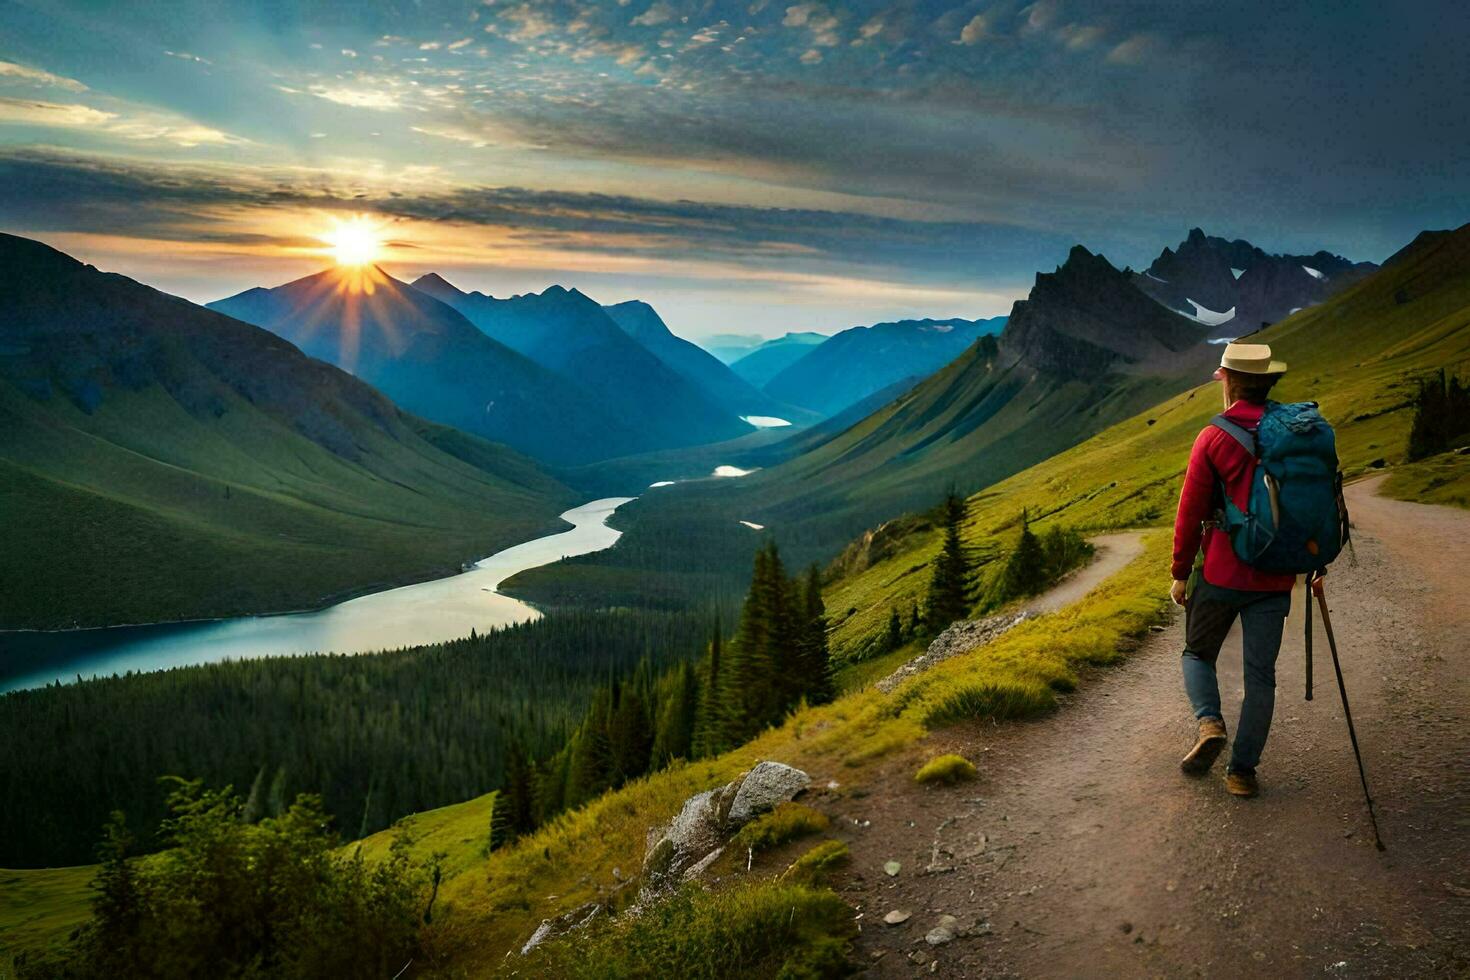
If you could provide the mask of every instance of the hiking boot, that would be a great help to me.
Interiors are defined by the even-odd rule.
[[[1244,798],[1257,797],[1259,790],[1257,779],[1253,772],[1237,771],[1231,771],[1226,774],[1225,783],[1227,791],[1232,795]]]
[[[1208,771],[1226,745],[1227,733],[1223,719],[1207,717],[1199,721],[1197,742],[1181,762],[1181,769],[1186,773],[1192,775],[1202,775]]]

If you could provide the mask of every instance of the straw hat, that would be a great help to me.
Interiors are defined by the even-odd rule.
[[[1278,375],[1287,372],[1287,366],[1285,362],[1273,360],[1270,346],[1265,344],[1232,343],[1225,346],[1220,363],[1221,368],[1252,375]]]

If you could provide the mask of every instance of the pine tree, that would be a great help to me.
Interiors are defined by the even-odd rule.
[[[688,662],[680,662],[659,683],[658,714],[653,741],[651,768],[655,770],[666,766],[675,759],[691,757],[695,734],[695,721],[699,704],[699,688],[697,673]]]
[[[919,612],[918,604],[915,600],[911,605],[907,628],[907,639],[912,640],[921,635],[922,631],[922,624]]]
[[[511,840],[534,830],[536,825],[534,810],[533,771],[523,747],[517,739],[511,739],[506,754],[506,772],[501,790],[496,799],[497,805],[504,798],[505,821]]]
[[[614,703],[608,726],[609,768],[609,786],[614,788],[648,772],[653,738],[652,724],[648,707],[648,668],[646,661],[641,664],[636,676],[627,683],[613,685]]]
[[[897,650],[904,645],[904,634],[903,625],[896,606],[891,611],[886,633],[885,649],[889,651]]]
[[[697,757],[705,757],[717,754],[722,748],[723,709],[721,700],[723,679],[721,658],[722,650],[721,629],[717,618],[704,666],[704,679],[701,690],[694,742],[694,752]]]
[[[1049,580],[1045,553],[1038,537],[1030,530],[1028,517],[1023,510],[1021,532],[1016,547],[1010,554],[998,580],[996,597],[1001,603],[1016,598],[1036,595],[1045,588]]]
[[[966,506],[964,499],[952,492],[947,496],[944,506],[944,539],[940,553],[934,561],[932,576],[926,600],[924,622],[930,633],[938,633],[954,622],[968,615],[971,604],[968,581],[970,571],[960,535],[960,529],[965,518]]]
[[[832,675],[827,635],[827,622],[821,588],[821,577],[817,567],[814,563],[808,571],[804,587],[800,589],[802,604],[800,646],[802,665],[801,671],[802,689],[787,708],[793,707],[803,696],[810,704],[826,704],[835,698],[835,685]]]
[[[501,791],[496,793],[492,801],[488,832],[488,850],[497,850],[511,842],[513,835],[511,831],[511,820],[505,793]]]

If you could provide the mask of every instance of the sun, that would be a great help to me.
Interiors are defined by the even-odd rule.
[[[328,245],[337,264],[343,266],[362,266],[371,264],[378,260],[383,244],[379,225],[369,217],[359,215],[348,219],[334,219],[334,227],[321,237]]]

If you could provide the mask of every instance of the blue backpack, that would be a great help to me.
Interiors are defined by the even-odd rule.
[[[1269,401],[1254,434],[1220,414],[1211,421],[1249,451],[1256,460],[1247,509],[1243,512],[1220,487],[1224,503],[1217,525],[1229,535],[1234,552],[1245,563],[1263,572],[1299,574],[1318,571],[1334,560],[1348,542],[1349,524],[1333,431],[1314,402],[1283,404]]]

